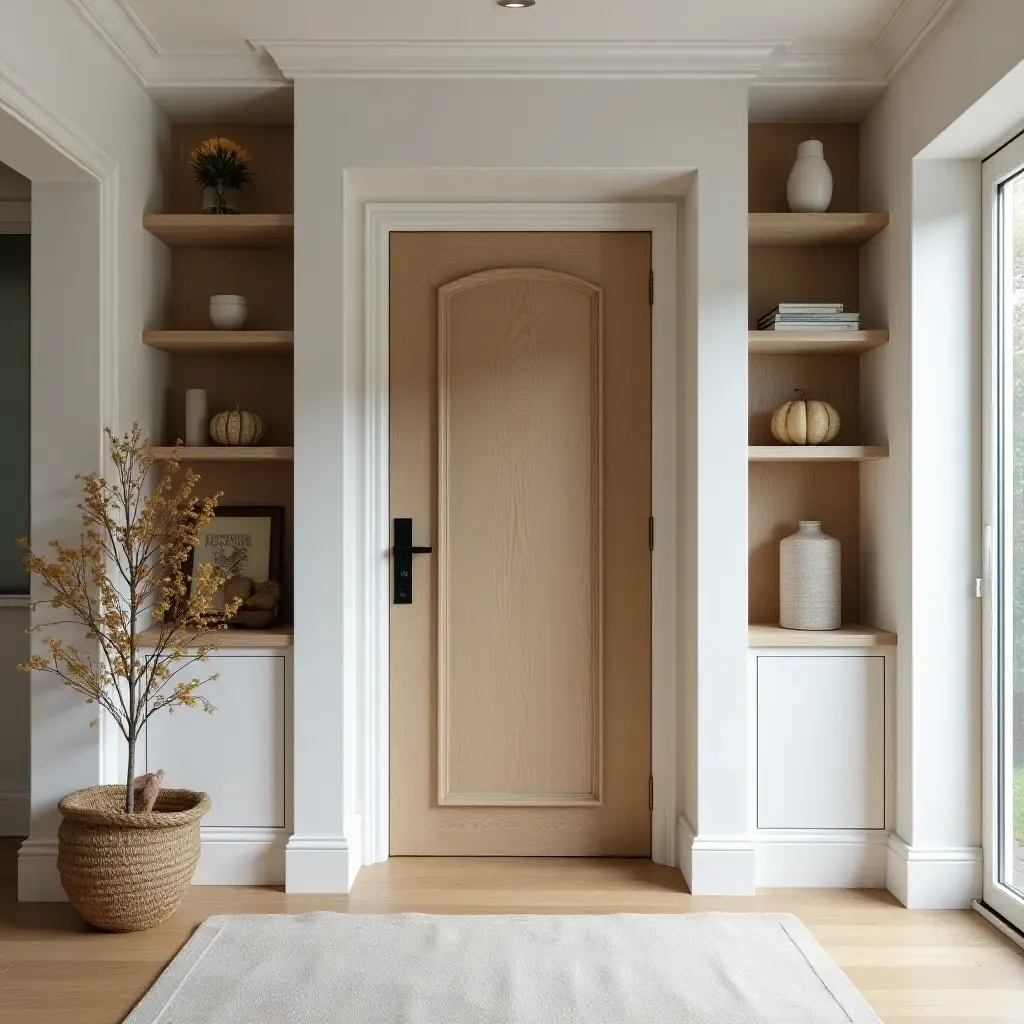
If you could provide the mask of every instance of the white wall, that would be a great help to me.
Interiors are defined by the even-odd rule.
[[[890,845],[890,887],[908,906],[965,905],[980,893],[980,612],[972,584],[980,572],[980,190],[979,159],[996,139],[964,129],[979,123],[974,106],[1024,59],[1024,5],[1015,0],[963,0],[900,74],[861,128],[862,207],[890,213],[890,227],[862,255],[862,312],[868,324],[890,327],[890,345],[865,359],[865,391],[890,439],[891,459],[864,470],[862,495],[865,542],[862,547],[862,590],[865,619],[898,632],[897,756],[897,836]],[[1011,99],[1002,116],[1003,133],[1024,118],[1024,98]],[[960,139],[971,139],[971,149],[934,145],[953,128]]]
[[[341,81],[299,79],[296,86],[296,463],[295,836],[289,848],[288,886],[346,888],[362,857],[358,839],[362,792],[358,774],[365,626],[364,607],[366,474],[362,355],[354,301],[362,286],[362,225],[350,194],[357,176],[362,200],[410,198],[389,193],[384,172],[375,193],[373,168],[479,169],[484,181],[476,199],[563,199],[527,190],[516,170],[660,169],[667,180],[697,169],[696,185],[685,202],[681,390],[692,398],[680,411],[684,448],[682,507],[689,511],[676,526],[683,559],[677,570],[684,603],[681,720],[701,722],[682,755],[687,819],[699,839],[743,836],[747,824],[746,667],[746,211],[747,92],[743,82]],[[738,841],[730,886],[745,892],[753,887],[753,849]],[[699,890],[710,868],[684,859]],[[453,198],[430,190],[428,173],[421,198]]]
[[[136,418],[148,432],[157,433],[162,420],[162,361],[141,345],[141,330],[157,318],[167,262],[165,249],[141,229],[143,210],[160,208],[160,153],[167,129],[164,118],[115,57],[63,0],[0,5],[0,158],[33,181],[33,320],[32,539],[37,546],[54,536],[68,541],[77,535],[76,474],[105,469],[101,430],[107,423],[122,431]],[[18,888],[22,899],[63,898],[55,874],[56,801],[66,792],[109,779],[117,744],[110,730],[89,730],[90,708],[56,683],[32,679],[31,834],[21,853]],[[12,111],[38,109],[66,154],[60,155]],[[106,185],[101,186],[76,160],[104,169]]]

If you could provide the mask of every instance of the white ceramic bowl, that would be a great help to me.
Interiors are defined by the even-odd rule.
[[[210,318],[215,328],[227,330],[240,330],[247,318],[248,310],[247,300],[244,296],[234,295],[213,295],[210,300]]]

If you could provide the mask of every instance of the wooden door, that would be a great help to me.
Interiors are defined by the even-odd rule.
[[[395,855],[481,855],[650,856],[651,631],[649,525],[651,494],[650,233],[392,233],[390,252],[390,515],[413,519],[413,543],[434,549],[413,559],[411,603],[391,605],[391,854]]]

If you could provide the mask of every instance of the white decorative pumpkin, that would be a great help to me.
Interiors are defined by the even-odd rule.
[[[236,410],[220,412],[213,417],[210,424],[210,434],[215,443],[222,446],[249,446],[258,445],[264,434],[264,425],[260,417],[254,413],[241,410],[236,406]]]
[[[771,431],[774,438],[783,444],[804,445],[817,445],[830,443],[837,435],[842,421],[836,409],[828,403],[809,399],[807,389],[797,389],[798,399],[787,402],[777,408],[772,416]]]

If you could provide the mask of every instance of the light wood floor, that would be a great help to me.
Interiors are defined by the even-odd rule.
[[[621,912],[681,913],[715,910],[795,913],[841,966],[887,1024],[961,1024],[965,1021],[1024,1022],[1024,953],[971,912],[907,912],[885,892],[775,889],[753,898],[694,898],[685,893],[679,873],[644,862],[616,861],[398,859],[363,871],[349,897],[289,896],[271,889],[194,887],[176,916],[159,929],[135,935],[103,935],[84,926],[67,905],[18,905],[15,899],[16,842],[0,839],[0,1020],[5,1024],[118,1024],[203,919],[217,913],[299,913],[320,909],[347,912],[415,911],[437,913],[494,912],[580,913]]]

